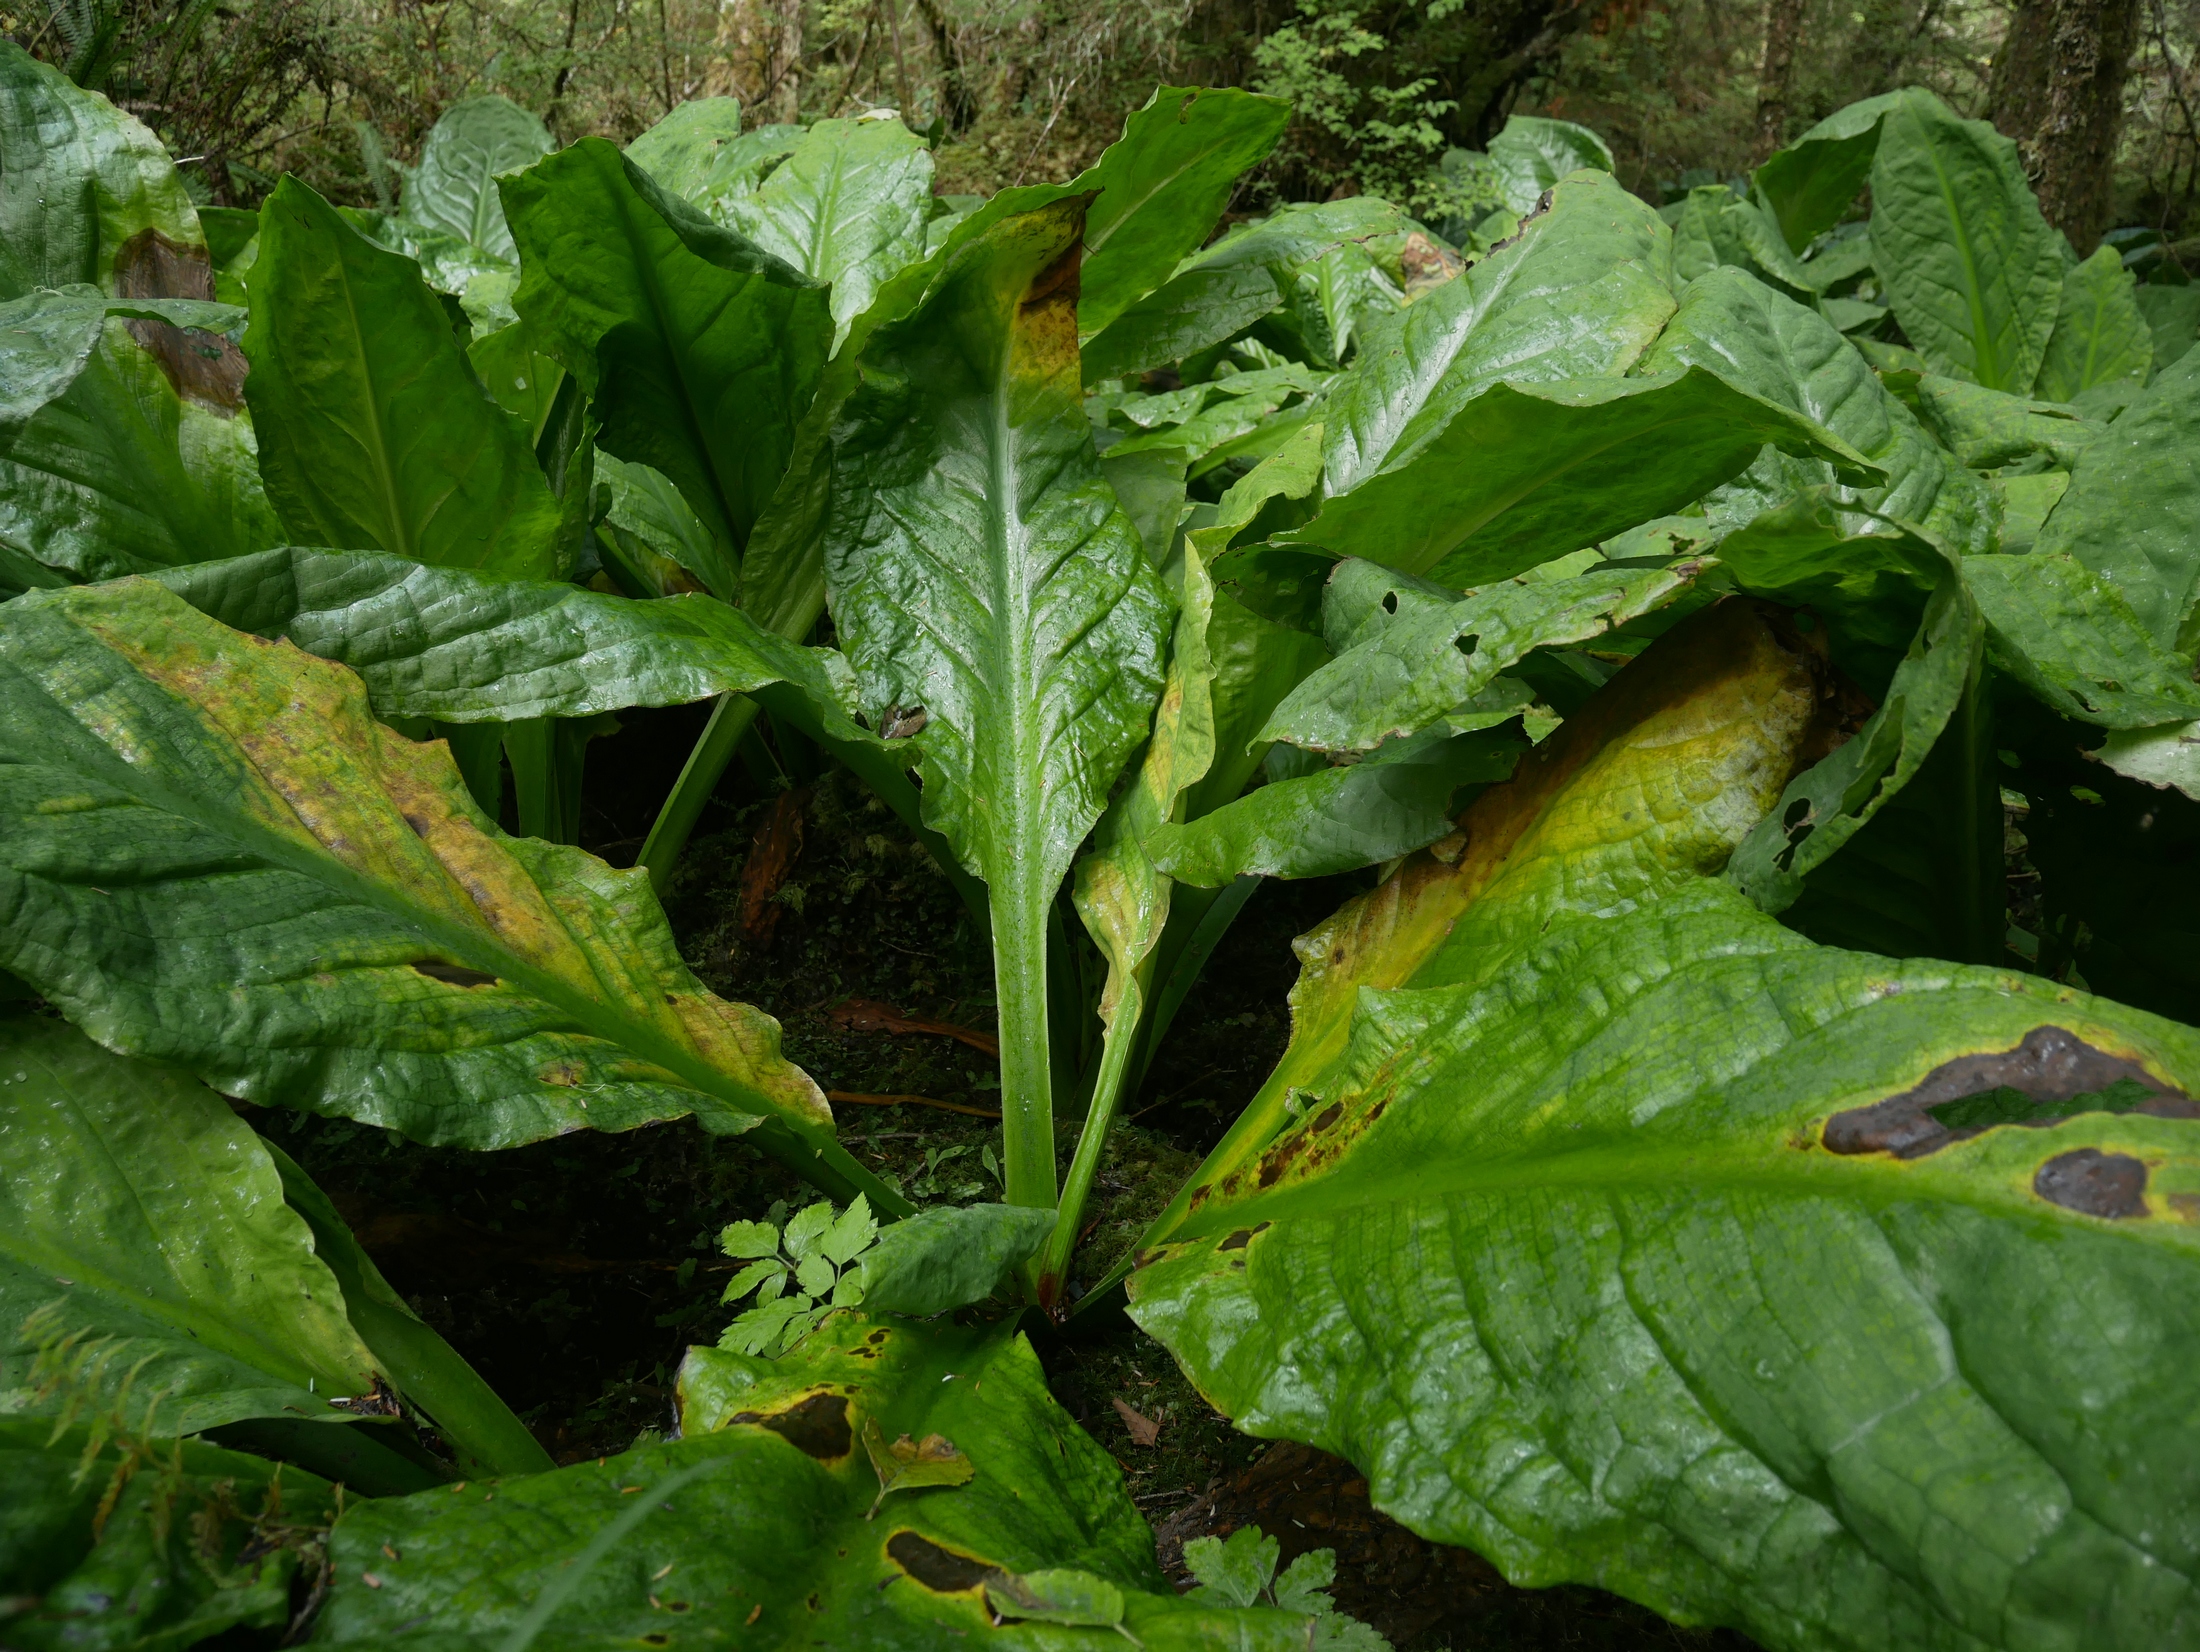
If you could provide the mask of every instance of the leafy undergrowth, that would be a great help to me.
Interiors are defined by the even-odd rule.
[[[252,1120],[326,1187],[393,1284],[503,1394],[561,1463],[617,1452],[672,1426],[674,1372],[687,1345],[714,1342],[735,1311],[718,1300],[736,1266],[716,1246],[722,1225],[816,1197],[774,1161],[682,1122],[615,1135],[584,1133],[494,1154],[419,1146],[354,1122],[256,1109]],[[744,926],[744,879],[778,790],[738,770],[723,783],[667,902],[688,961],[714,990],[754,1002],[781,1020],[787,1053],[830,1091],[908,1095],[990,1110],[999,1090],[995,1061],[951,1036],[856,1030],[833,1011],[853,999],[982,1034],[993,1026],[990,959],[953,891],[905,827],[843,773],[827,773],[804,790],[801,847],[776,891],[768,942]],[[1352,878],[1268,883],[1227,936],[1179,1015],[1165,1053],[1109,1142],[1095,1185],[1080,1272],[1096,1276],[1161,1208],[1273,1066],[1288,1033],[1284,996],[1297,970],[1289,942],[1349,894]],[[1644,1648],[1747,1645],[1675,1629],[1647,1611],[1593,1590],[1513,1591],[1479,1558],[1426,1544],[1369,1509],[1363,1483],[1337,1502],[1351,1517],[1311,1527],[1286,1509],[1267,1515],[1289,1559],[1319,1541],[1340,1547],[1339,1598],[1403,1647]],[[1177,1561],[1185,1537],[1234,1529],[1258,1517],[1236,1488],[1277,1448],[1239,1434],[1204,1401],[1163,1350],[1114,1313],[1065,1334],[1033,1334],[1059,1401],[1123,1466],[1131,1494]],[[836,1103],[843,1139],[861,1160],[925,1205],[997,1199],[998,1123],[941,1108]],[[672,718],[656,713],[597,746],[591,762],[589,845],[616,862],[632,859],[637,826],[617,813],[621,797],[651,795],[652,771],[685,751]],[[1065,1157],[1076,1121],[1061,1124]]]

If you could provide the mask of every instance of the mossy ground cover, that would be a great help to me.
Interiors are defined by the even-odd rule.
[[[493,1155],[425,1147],[353,1122],[258,1110],[251,1117],[327,1187],[392,1282],[515,1408],[562,1462],[614,1452],[672,1424],[674,1374],[686,1346],[714,1341],[734,1312],[717,1301],[732,1267],[715,1246],[722,1225],[815,1197],[784,1169],[741,1143],[678,1123],[615,1135],[583,1133]],[[687,960],[713,990],[759,1004],[782,1022],[787,1053],[830,1091],[919,1096],[985,1110],[998,1100],[997,1063],[949,1036],[853,1030],[834,1010],[853,998],[982,1033],[993,1026],[991,960],[974,924],[915,838],[847,774],[803,769],[800,752],[770,750],[779,775],[736,768],[722,785],[666,899]],[[1126,1122],[1112,1133],[1094,1191],[1080,1273],[1094,1276],[1134,1240],[1266,1076],[1288,1035],[1285,996],[1298,968],[1289,942],[1349,896],[1355,878],[1267,884],[1242,914],[1184,1007]],[[1222,1531],[1259,1515],[1257,1487],[1238,1489],[1271,1447],[1232,1430],[1155,1344],[1112,1313],[1034,1338],[1063,1406],[1122,1464],[1133,1499],[1158,1529],[1176,1518]],[[1635,1648],[1715,1644],[1595,1590],[1511,1591],[1481,1562],[1429,1562],[1429,1548],[1368,1510],[1352,1523],[1381,1535],[1364,1553],[1364,1611],[1388,1614],[1411,1646]],[[836,1104],[843,1138],[859,1158],[924,1205],[998,1198],[999,1124],[946,1109]],[[592,751],[584,841],[617,864],[630,860],[648,821],[643,802],[671,782],[699,708],[640,714]],[[802,847],[773,896],[779,916],[761,945],[743,925],[744,876],[778,794],[801,786]],[[1143,1446],[1116,1401],[1159,1429]],[[1350,1534],[1337,1532],[1343,1562],[1354,1565]],[[1060,1123],[1065,1159],[1076,1121]]]

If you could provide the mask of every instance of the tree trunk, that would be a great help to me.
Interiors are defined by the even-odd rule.
[[[1991,116],[1998,128],[2017,142],[2035,182],[2043,215],[2067,236],[2081,257],[2093,251],[2113,210],[2113,164],[2123,116],[2123,89],[2138,30],[2138,0],[2020,0],[2007,41],[1994,66]]]
[[[1803,20],[1803,0],[1766,0],[1765,39],[1757,90],[1755,158],[1760,163],[1785,143],[1794,72],[1794,60]]]

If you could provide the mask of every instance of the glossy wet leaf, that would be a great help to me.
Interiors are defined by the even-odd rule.
[[[0,306],[0,336],[7,338],[5,406],[0,406],[0,538],[45,566],[79,579],[98,579],[257,550],[280,541],[283,532],[262,490],[253,430],[235,398],[201,400],[180,394],[164,360],[142,345],[127,320],[108,314],[110,304],[80,286],[63,293],[37,293]],[[223,341],[211,333],[177,331],[174,336],[200,361],[220,354]]]
[[[1292,878],[1327,876],[1392,859],[1448,836],[1465,792],[1503,780],[1512,772],[1525,743],[1492,730],[1458,734],[1442,725],[1380,745],[1360,761],[1268,783],[1188,824],[1159,827],[1147,843],[1156,866],[1183,882],[1213,888],[1247,872]]]
[[[1181,260],[1201,248],[1236,189],[1239,175],[1265,158],[1281,134],[1290,114],[1287,101],[1228,88],[1158,86],[1146,104],[1127,118],[1123,134],[1080,182],[1101,192],[1088,211],[1078,307],[1079,332],[1088,339],[1101,331],[1131,304],[1168,280]]]
[[[1390,738],[1419,731],[1488,688],[1498,676],[1536,648],[1587,641],[1672,601],[1705,568],[1704,560],[1668,568],[1595,568],[1565,579],[1507,580],[1470,592],[1433,594],[1375,564],[1355,560],[1339,564],[1325,596],[1325,618],[1340,607],[1364,606],[1369,612],[1347,635],[1331,634],[1338,656],[1303,680],[1276,709],[1258,737],[1324,751],[1369,751]]]
[[[1752,175],[1751,193],[1766,205],[1791,248],[1801,254],[1821,234],[1841,221],[1869,179],[1883,118],[1906,94],[1896,91],[1851,104],[1816,124],[1796,141],[1771,155]]]
[[[1691,365],[1646,376],[1495,384],[1464,405],[1414,453],[1325,503],[1316,521],[1286,537],[1462,587],[1506,579],[1688,503],[1739,474],[1768,442],[1863,481],[1882,474],[1839,438],[1809,418]],[[1340,387],[1324,422],[1342,416]]]
[[[371,245],[313,191],[289,178],[262,208],[261,246],[249,286],[252,321],[245,347],[253,365],[245,389],[262,437],[261,472],[289,535],[304,543],[385,551],[425,563],[545,577],[555,571],[556,508],[523,426],[488,397],[460,349],[443,308],[410,259]]]
[[[2133,281],[2115,248],[2105,246],[2065,273],[2057,318],[2032,393],[2046,400],[2068,402],[2086,390],[2122,379],[2145,382],[2154,354],[2153,335],[2138,305]]]
[[[7,1191],[0,1206],[0,1330],[9,1345],[2,1410],[47,1418],[119,1407],[135,1429],[176,1436],[251,1417],[297,1415],[343,1426],[332,1399],[370,1394],[381,1368],[346,1318],[344,1292],[316,1251],[306,1223],[284,1203],[281,1178],[252,1131],[219,1096],[174,1070],[111,1055],[66,1025],[21,1013],[0,1020],[0,1155]],[[78,1373],[66,1384],[33,1368],[42,1345]]]
[[[1396,209],[1373,197],[1354,197],[1335,202],[1284,207],[1262,222],[1227,236],[1193,257],[1160,286],[1125,306],[1105,328],[1085,339],[1081,373],[1088,384],[1177,361],[1234,337],[1278,308],[1289,296],[1297,271],[1344,242],[1393,233],[1401,226]]]
[[[1872,170],[1871,234],[1879,277],[1904,332],[1938,372],[2020,394],[2029,389],[2042,364],[2056,319],[2064,271],[2061,241],[2040,214],[2014,143],[1983,121],[1961,120],[1928,92],[1901,93],[1882,115]]]
[[[1168,603],[1130,524],[1099,475],[1079,394],[1072,276],[1084,201],[1077,196],[999,221],[951,254],[921,307],[873,333],[860,358],[862,377],[833,430],[825,563],[837,630],[857,674],[865,713],[880,727],[891,711],[925,710],[919,750],[924,819],[989,887],[1004,1031],[1045,987],[1024,967],[1041,957],[1046,908],[1128,756],[1143,737],[1157,692]],[[1023,1071],[1016,1039],[1004,1038],[1004,1100],[1046,1109],[1045,1081]],[[1012,1202],[1030,1202],[1022,1181],[1041,1167],[1010,1160]],[[1051,1196],[1051,1142],[1042,1136],[1032,1151],[1044,1154]]]
[[[1463,408],[1503,380],[1515,385],[1625,373],[1674,311],[1666,277],[1672,235],[1654,212],[1607,177],[1576,177],[1554,189],[1551,208],[1526,221],[1517,239],[1411,307],[1382,348],[1366,351],[1335,388],[1325,418],[1325,489],[1333,500],[1407,465],[1443,433]]]
[[[931,150],[897,118],[818,121],[754,192],[725,199],[717,216],[755,245],[831,288],[830,311],[839,335],[869,306],[883,280],[924,255],[933,170]]]
[[[713,535],[738,554],[788,465],[796,424],[815,392],[833,336],[826,289],[733,232],[713,223],[602,140],[585,139],[501,185],[524,271],[514,302],[518,312],[595,399],[602,449],[670,476]]]
[[[1919,523],[1967,552],[1991,549],[1992,515],[1984,489],[1929,436],[1909,408],[1887,391],[1863,359],[1822,316],[1736,269],[1720,269],[1691,283],[1678,310],[1643,360],[1645,373],[1696,365],[1719,374],[1729,382],[1816,421],[1885,473],[1885,481],[1862,485],[1842,479],[1826,460],[1779,454],[1766,456],[1730,490],[1739,497],[1728,509],[1750,510],[1807,487],[1824,487],[1848,512],[1851,532],[1881,531],[1869,512]]]
[[[335,1586],[316,1635],[330,1645],[379,1642],[398,1631],[487,1648],[501,1643],[551,1589],[537,1647],[574,1646],[656,1633],[720,1636],[744,1646],[967,1647],[973,1637],[994,1637],[986,1587],[1066,1567],[1121,1592],[1125,1624],[1150,1648],[1232,1645],[1254,1652],[1304,1647],[1306,1617],[1180,1602],[1154,1563],[1151,1535],[1128,1499],[1119,1469],[1053,1402],[1037,1361],[1012,1327],[921,1327],[840,1313],[778,1361],[692,1349],[680,1376],[682,1439],[520,1481],[353,1506],[334,1532]],[[886,1442],[948,1440],[974,1471],[964,1483],[906,1489],[880,1500],[880,1477],[862,1442],[874,1430]],[[1010,1645],[1121,1647],[1112,1629],[1005,1632]],[[590,1545],[617,1520],[625,1527],[607,1548]]]
[[[1623,670],[1519,764],[1510,781],[1481,793],[1458,823],[1464,846],[1449,860],[1424,851],[1293,945],[1303,967],[1291,994],[1292,1042],[1261,1090],[1141,1243],[1158,1243],[1208,1197],[1200,1189],[1251,1164],[1289,1117],[1295,1095],[1330,1093],[1362,989],[1446,985],[1477,977],[1486,959],[1566,914],[1593,913],[1640,900],[1719,870],[1775,801],[1790,769],[1819,735],[1821,672],[1801,640],[1746,601],[1729,601],[1690,617]]]
[[[699,588],[728,598],[739,589],[739,570],[669,478],[646,465],[632,464],[603,453],[596,460],[595,479],[608,493],[608,508],[598,527],[599,536],[609,533],[626,563],[638,572],[655,573],[660,587],[685,573],[688,582],[655,594],[674,595],[678,589]]]
[[[1588,128],[1565,120],[1515,114],[1508,117],[1504,128],[1490,140],[1488,155],[1498,174],[1507,208],[1524,217],[1534,210],[1541,196],[1569,174],[1582,169],[1613,172],[1613,157],[1603,138]]]
[[[2043,525],[2036,546],[2037,553],[2066,553],[2104,578],[2123,596],[2146,631],[2162,646],[2190,656],[2197,639],[2193,616],[2196,592],[2200,592],[2200,545],[2191,528],[2200,515],[2200,355],[2188,355],[2159,376],[2074,465],[2070,486]]]
[[[33,58],[12,40],[0,41],[0,172],[9,182],[0,195],[0,301],[17,299],[39,288],[90,283],[111,294],[117,292],[118,262],[128,244],[148,231],[205,260],[205,243],[194,208],[167,150],[146,126],[99,95],[74,86],[58,69]]]
[[[371,720],[360,680],[342,667],[220,627],[154,583],[132,581],[18,598],[0,640],[0,729],[8,743],[5,965],[110,1047],[186,1066],[227,1093],[394,1127],[422,1141],[501,1146],[581,1128],[617,1129],[692,1112],[718,1131],[750,1130],[830,1188],[865,1188],[882,1208],[903,1208],[834,1147],[818,1089],[779,1055],[776,1022],[707,993],[681,963],[643,872],[615,872],[576,850],[503,835],[479,814],[442,744],[416,745]]]
[[[464,99],[449,107],[430,130],[420,152],[419,162],[406,182],[399,214],[400,223],[449,235],[497,260],[516,262],[517,253],[498,192],[496,178],[524,170],[552,151],[556,144],[540,119],[502,96],[491,94]]]
[[[186,1647],[237,1629],[277,1632],[292,1618],[291,1591],[315,1539],[336,1513],[336,1488],[301,1470],[194,1440],[107,1442],[95,1447],[85,1428],[70,1429],[57,1440],[45,1420],[0,1418],[0,1577],[11,1590],[6,1621],[9,1645],[33,1652],[73,1647]],[[102,1522],[101,1505],[111,1491],[115,1502]]]
[[[1242,1429],[1339,1450],[1367,1473],[1377,1502],[1429,1537],[1478,1547],[1522,1585],[1593,1581],[1687,1622],[1732,1624],[1768,1647],[2030,1645],[2044,1632],[2134,1649],[2183,1636],[2195,1607],[2184,1571],[2196,1540],[2181,1488],[2197,1440],[2171,1376],[2194,1352],[2191,1323],[2159,1305],[2189,1298],[2200,1250],[2177,1210],[2200,1179],[2200,1043],[2188,1029],[2020,974],[1819,949],[1710,882],[1693,882],[1626,912],[1562,921],[1498,955],[1470,985],[1365,996],[1347,1061],[1305,1119],[1191,1216],[1178,1243],[1132,1277],[1133,1311]],[[1951,1131],[1925,1109],[2006,1083],[2058,1104],[2034,1124]],[[2153,1098],[2139,1114],[2080,1110],[2108,1076],[2142,1083]]]

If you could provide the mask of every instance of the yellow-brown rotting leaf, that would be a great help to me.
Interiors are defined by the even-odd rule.
[[[1510,780],[1483,793],[1460,819],[1458,835],[1409,857],[1394,876],[1294,943],[1304,967],[1291,995],[1294,1035],[1279,1066],[1181,1201],[1156,1224],[1147,1242],[1166,1237],[1189,1210],[1209,1215],[1262,1185],[1260,1153],[1282,1127],[1295,1094],[1319,1115],[1341,1065],[1360,990],[1453,984],[1480,978],[1515,944],[1540,934],[1559,916],[1623,912],[1694,877],[1715,873],[1797,770],[1824,748],[1833,697],[1831,674],[1778,608],[1732,598],[1693,616],[1662,638],[1523,761]]]

